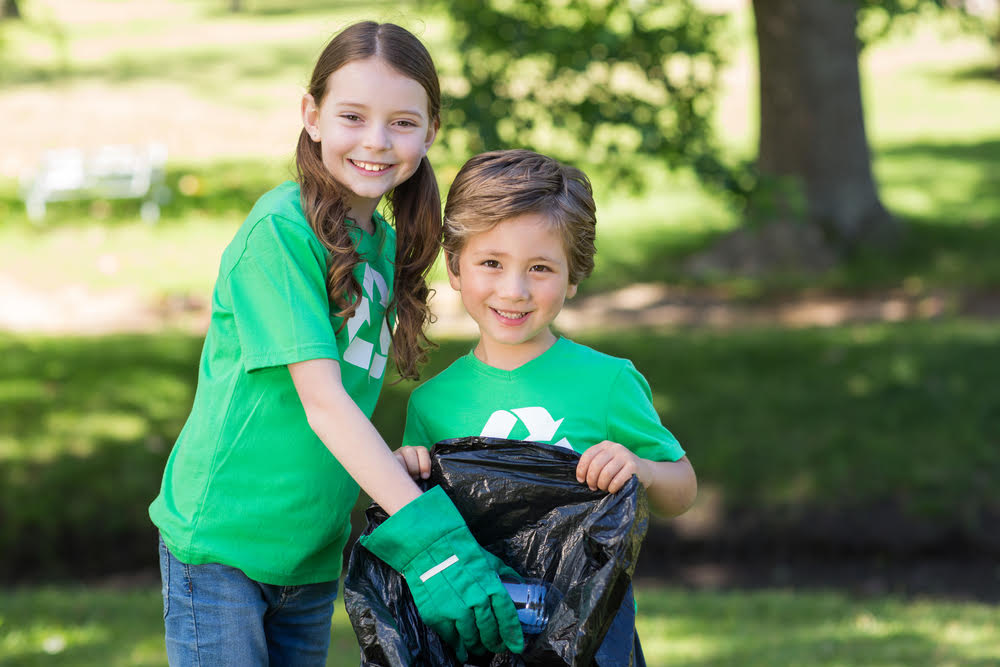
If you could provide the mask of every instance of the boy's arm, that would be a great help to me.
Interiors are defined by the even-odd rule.
[[[638,474],[639,480],[646,487],[651,510],[656,514],[667,517],[673,517],[684,513],[694,502],[697,492],[697,480],[693,467],[685,455],[677,461],[653,461],[641,459],[646,471]]]
[[[394,451],[396,458],[407,471],[413,479],[421,478],[426,479],[430,477],[430,463],[429,450],[433,443],[431,442],[419,408],[415,399],[416,392],[411,392],[406,409],[406,415],[402,445]]]
[[[633,474],[647,490],[651,511],[658,515],[670,517],[680,515],[693,504],[697,491],[697,482],[693,467],[686,456],[676,461],[653,461],[639,457],[622,444],[606,440],[587,449],[582,455],[577,467],[577,479],[592,489],[598,489],[613,493],[621,489]]]

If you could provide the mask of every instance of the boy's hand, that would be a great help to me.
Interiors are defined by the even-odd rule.
[[[396,458],[413,479],[428,479],[430,475],[430,462],[429,453],[426,448],[419,446],[403,446],[393,452]]]
[[[577,481],[586,483],[591,490],[602,490],[613,494],[623,488],[633,474],[639,476],[639,481],[648,487],[646,462],[621,444],[606,440],[587,449],[582,455],[576,470]]]

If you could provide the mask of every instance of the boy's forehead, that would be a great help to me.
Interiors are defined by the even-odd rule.
[[[483,254],[504,255],[526,255],[538,259],[560,259],[560,255],[564,258],[568,254],[562,232],[549,217],[543,214],[530,213],[502,220],[488,228],[471,233],[464,240],[459,252],[470,251]]]

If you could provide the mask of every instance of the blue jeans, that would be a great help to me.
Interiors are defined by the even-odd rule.
[[[160,538],[159,548],[167,655],[171,667],[185,667],[193,665],[247,667],[256,665],[325,666],[329,647],[333,607],[337,592],[337,581],[298,586],[281,586],[264,584],[251,580],[240,570],[220,564],[187,565],[176,559]]]

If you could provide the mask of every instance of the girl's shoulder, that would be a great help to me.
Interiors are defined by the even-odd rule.
[[[298,183],[287,181],[267,192],[259,198],[239,228],[223,253],[222,261],[223,269],[235,266],[249,252],[269,252],[276,247],[301,249],[296,252],[321,253],[322,247],[311,228],[302,210]]]
[[[251,224],[265,218],[274,216],[296,221],[300,220],[304,223],[307,223],[302,207],[300,187],[298,183],[293,181],[286,181],[260,196],[246,218],[245,224]]]
[[[299,184],[293,181],[287,181],[260,196],[242,224],[235,237],[234,242],[246,241],[251,236],[283,234],[314,236],[310,226],[302,208]],[[281,224],[272,224],[276,221],[281,221]]]

